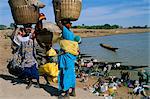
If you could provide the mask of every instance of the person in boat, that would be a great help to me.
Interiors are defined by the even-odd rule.
[[[60,44],[59,42],[60,48],[61,46],[60,52],[58,56],[58,64],[59,70],[58,83],[59,91],[61,91],[65,93],[64,96],[62,92],[59,96],[60,97],[65,97],[67,99],[70,97],[68,96],[76,96],[75,89],[76,84],[75,67],[75,61],[77,57],[77,56],[79,53],[79,48],[78,43],[82,42],[81,41],[81,40],[80,36],[75,36],[73,32],[70,30],[72,23],[71,24],[70,20],[59,20],[61,19],[57,16],[59,16],[58,14],[55,18],[55,20],[57,24],[62,31],[62,38],[64,39],[60,40]],[[69,93],[69,89],[72,89],[71,93]]]

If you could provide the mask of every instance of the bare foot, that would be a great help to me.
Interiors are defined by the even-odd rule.
[[[32,81],[29,81],[29,83],[26,87],[26,89],[29,89],[32,85]]]

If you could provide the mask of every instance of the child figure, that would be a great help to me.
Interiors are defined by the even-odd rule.
[[[47,56],[46,55],[47,63],[39,67],[39,71],[40,75],[44,76],[45,80],[46,80],[46,84],[49,85],[50,85],[49,81],[56,82],[57,82],[58,70],[57,58],[57,54],[55,50],[52,48],[49,49],[51,50],[48,50],[46,54]]]

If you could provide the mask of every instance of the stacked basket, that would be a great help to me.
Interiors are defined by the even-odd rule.
[[[11,8],[12,15],[15,22],[15,23],[19,25],[26,24],[30,23],[33,24],[37,23],[39,15],[39,9],[37,9],[33,6],[27,3],[29,2],[26,0],[10,0],[8,1]]]
[[[61,20],[70,19],[68,20],[75,21],[79,19],[77,18],[79,18],[82,6],[82,0],[54,0],[53,4],[54,6],[54,12],[56,17],[56,11],[59,10],[60,10],[61,16],[60,15],[61,19]]]
[[[60,28],[56,25],[50,22],[45,22],[47,23],[43,23],[43,29],[41,32],[40,30],[37,36],[37,40],[41,43],[45,44],[45,45],[49,44],[48,45],[51,43],[57,43],[61,38],[60,39],[61,35],[60,37],[61,33],[61,32]]]

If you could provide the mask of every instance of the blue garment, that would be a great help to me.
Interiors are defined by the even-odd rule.
[[[65,53],[58,56],[59,71],[58,82],[58,86],[59,90],[61,90],[66,91],[70,89],[68,88],[75,88],[76,84],[75,69],[75,64],[76,56],[73,55],[69,53]],[[69,30],[65,27],[63,27],[63,31],[62,35],[63,39],[69,40],[73,41],[74,39],[74,33]]]
[[[68,29],[64,26],[63,29],[62,35],[63,39],[74,41],[74,37],[75,37],[73,32]]]
[[[23,71],[22,72],[19,77],[22,78],[30,78],[39,80],[39,75],[38,71],[36,67],[36,64],[35,64],[30,67],[24,67]]]

